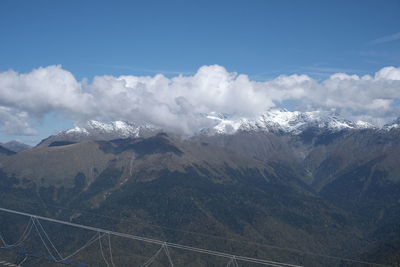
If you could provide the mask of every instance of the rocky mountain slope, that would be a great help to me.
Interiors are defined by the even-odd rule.
[[[282,172],[278,167],[235,153],[231,153],[220,147],[209,144],[171,138],[163,133],[150,138],[122,139],[111,141],[84,142],[59,146],[39,147],[10,156],[1,161],[1,201],[5,206],[63,218],[72,218],[76,221],[122,231],[128,230],[123,222],[110,223],[107,219],[93,221],[74,209],[85,210],[113,218],[131,219],[138,222],[138,234],[162,235],[171,241],[194,245],[212,246],[224,251],[225,243],[212,238],[199,241],[197,235],[182,235],[179,230],[230,238],[243,238],[259,242],[270,242],[283,247],[291,246],[321,253],[321,248],[338,251],[350,244],[360,245],[356,238],[349,241],[338,228],[350,230],[354,227],[345,212],[325,202],[317,196],[309,192],[305,184],[290,173]],[[178,233],[169,231],[155,231],[154,227],[146,228],[147,224],[166,227],[170,229],[178,229]],[[252,246],[242,251],[236,245],[232,248],[235,253],[245,253],[252,250]],[[289,260],[294,260],[277,251],[273,257]],[[52,208],[52,205],[60,205],[71,210]],[[258,247],[259,256],[268,256]]]
[[[0,155],[11,155],[15,154],[15,152],[5,147],[0,145]]]
[[[280,111],[265,115],[254,121],[241,121],[239,126],[222,117],[216,120],[216,126],[190,138],[182,138],[156,132],[153,127],[144,128],[145,138],[141,134],[142,128],[122,123],[106,124],[91,123],[89,128],[76,128],[51,137],[32,149],[0,157],[1,204],[8,207],[104,228],[237,254],[312,266],[359,266],[353,263],[317,256],[321,254],[389,264],[394,264],[400,256],[400,164],[400,130],[394,122],[380,129],[366,124],[347,121],[334,116],[311,113],[295,113]],[[115,247],[123,265],[128,262],[142,264],[147,250],[140,244],[117,243]],[[191,255],[179,255],[182,266],[216,266],[216,261]],[[67,231],[56,239],[61,247],[69,248],[67,234],[74,236],[72,244],[80,238]],[[135,255],[127,252],[127,248],[142,252]],[[96,261],[82,253],[81,259]],[[262,244],[283,248],[265,248]],[[0,217],[2,225],[10,225]],[[12,226],[7,226],[8,232],[12,233]],[[127,138],[113,139],[122,135]]]

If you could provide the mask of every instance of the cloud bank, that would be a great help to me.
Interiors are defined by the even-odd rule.
[[[186,134],[191,134],[213,123],[204,115],[213,112],[228,114],[234,117],[244,117],[251,118],[259,115],[269,108],[282,106],[289,102],[298,110],[333,110],[351,119],[360,119],[380,125],[400,115],[399,103],[400,97],[400,68],[386,67],[371,75],[362,76],[337,73],[322,81],[318,81],[306,75],[282,75],[265,82],[253,81],[246,75],[227,71],[224,67],[217,65],[203,66],[193,75],[168,78],[160,74],[153,76],[96,76],[90,83],[86,80],[77,81],[74,75],[60,66],[56,65],[34,69],[28,73],[18,73],[11,70],[0,73],[0,131],[11,134],[35,134],[29,122],[52,112],[60,114],[73,120],[78,124],[90,119],[105,121],[122,120],[139,124],[148,123],[170,130]]]

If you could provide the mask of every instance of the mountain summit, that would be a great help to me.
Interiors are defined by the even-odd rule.
[[[397,119],[389,123],[384,125],[383,128],[383,130],[389,130],[396,129],[400,128],[400,117],[397,118]]]
[[[374,126],[366,122],[362,121],[353,122],[339,117],[339,115],[331,112],[317,111],[308,112],[290,111],[283,109],[271,109],[254,120],[242,118],[238,119],[230,119],[226,117],[212,114],[207,117],[214,120],[216,120],[216,125],[211,129],[207,129],[203,130],[204,133],[213,134],[230,134],[239,131],[262,131],[287,134],[297,135],[310,128],[317,128],[327,130],[333,132],[349,129],[347,130],[354,129],[355,130],[360,129],[375,128]]]
[[[81,127],[77,126],[76,127],[60,133],[61,134],[72,136],[78,136],[101,135],[114,135],[120,137],[138,137],[141,127],[134,124],[121,121],[116,121],[108,123],[105,123],[93,120],[91,120]]]
[[[55,142],[59,142],[61,141],[65,142],[74,143],[83,141],[96,140],[111,140],[120,138],[137,137],[143,137],[153,135],[157,132],[157,128],[153,126],[147,125],[139,126],[132,123],[121,121],[115,121],[108,123],[93,120],[89,120],[84,124],[73,128],[68,130],[62,131],[55,135],[49,137],[40,142],[38,146],[44,146],[50,145]]]
[[[14,152],[20,152],[28,149],[32,147],[28,145],[14,140],[6,143],[0,143],[0,145],[1,145],[6,148]]]

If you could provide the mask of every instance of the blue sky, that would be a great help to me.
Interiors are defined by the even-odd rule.
[[[0,73],[10,69],[24,74],[35,68],[61,64],[62,68],[72,73],[78,81],[88,77],[89,83],[95,75],[154,75],[160,72],[168,77],[194,74],[200,66],[216,64],[225,67],[228,71],[247,74],[252,80],[263,81],[274,78],[282,74],[306,74],[318,80],[324,79],[333,73],[342,72],[360,75],[373,74],[385,66],[400,66],[400,1],[245,1],[34,1],[2,0],[0,4]],[[0,142],[15,138],[32,143],[36,142],[48,134],[71,125],[73,120],[60,119],[56,112],[48,112],[43,116],[44,120],[35,122],[39,136],[29,136],[1,133]]]

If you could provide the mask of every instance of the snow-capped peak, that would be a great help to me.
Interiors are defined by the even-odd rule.
[[[122,121],[116,121],[108,123],[101,122],[92,120],[86,122],[83,126],[77,126],[69,130],[65,131],[66,134],[78,134],[82,135],[99,134],[113,134],[117,135],[121,137],[137,137],[139,133],[140,127],[133,124]]]
[[[154,126],[148,125],[141,125],[139,126],[135,124],[122,121],[114,121],[107,123],[94,120],[90,120],[86,122],[69,130],[63,131],[57,134],[58,139],[75,140],[109,140],[118,138],[139,137],[151,135],[160,130]]]
[[[376,128],[372,125],[363,121],[354,122],[341,118],[336,114],[324,111],[316,111],[308,112],[290,111],[283,109],[270,109],[263,114],[253,119],[238,117],[214,112],[204,115],[211,121],[211,127],[200,130],[200,134],[212,135],[217,134],[233,134],[239,131],[247,132],[252,131],[258,131],[271,132],[281,134],[288,134],[297,135],[310,128],[325,129],[329,131],[340,131],[344,129],[359,129]],[[138,126],[134,124],[123,121],[115,121],[108,123],[91,120],[84,124],[58,134],[57,138],[61,140],[109,140],[118,138],[137,137],[145,137],[159,132],[161,129],[150,125]]]
[[[357,128],[361,129],[365,129],[376,128],[373,124],[363,121],[359,120],[355,122],[355,123],[357,127]]]
[[[366,122],[360,121],[354,122],[340,118],[337,114],[323,111],[302,112],[296,111],[290,111],[283,109],[271,109],[266,112],[257,118],[253,119],[237,118],[235,119],[223,118],[215,116],[208,116],[208,118],[215,120],[215,126],[207,132],[210,134],[230,134],[239,131],[263,131],[279,133],[287,133],[296,135],[311,127],[325,129],[332,131],[339,131],[345,129],[359,129],[374,128],[374,126]]]
[[[204,129],[200,132],[206,133],[221,134],[232,134],[236,132],[240,127],[242,123],[242,121],[240,120],[236,120],[238,121],[228,119],[227,117],[219,114],[211,114],[206,116],[207,118],[216,122],[216,124],[213,128]]]
[[[129,123],[122,121],[115,121],[108,123],[104,123],[92,120],[88,122],[91,129],[104,132],[105,133],[117,133],[123,137],[133,137],[131,136],[137,137],[139,133],[140,127],[139,127],[134,124]]]
[[[70,134],[80,134],[89,135],[89,132],[84,128],[76,126],[76,127],[73,128],[65,131],[64,132],[60,132],[59,134],[63,133]]]
[[[154,135],[160,131],[160,129],[150,125],[137,125],[123,121],[115,121],[107,123],[94,120],[90,120],[73,128],[68,130],[62,131],[55,135],[43,140],[38,146],[45,146],[51,144],[52,142],[59,141],[77,142],[86,141],[112,140],[114,139],[134,137],[134,138],[141,137],[146,137]]]
[[[392,122],[385,125],[384,125],[382,129],[388,131],[394,129],[399,129],[400,127],[400,117],[398,118]]]

